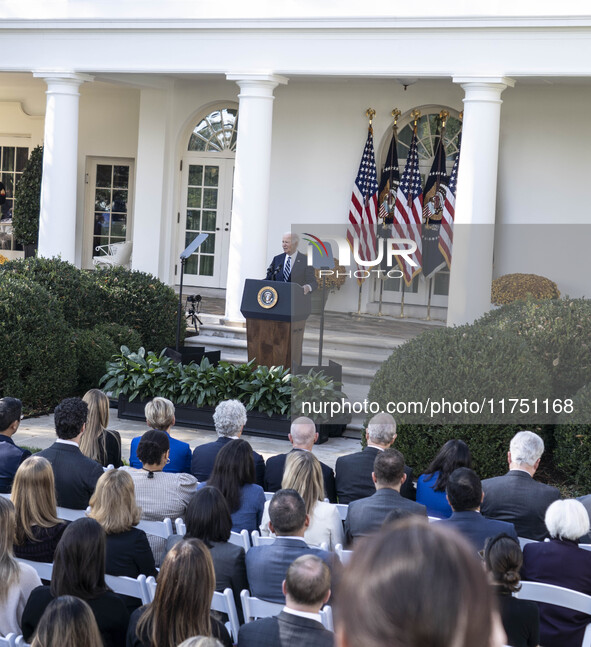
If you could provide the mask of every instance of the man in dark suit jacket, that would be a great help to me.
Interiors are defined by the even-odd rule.
[[[216,441],[195,447],[191,462],[191,472],[200,482],[207,481],[211,473],[217,455],[224,445],[240,437],[247,418],[246,410],[243,404],[237,400],[227,400],[218,404],[213,415],[214,424],[218,437]],[[255,463],[256,479],[258,485],[264,487],[265,464],[262,456],[253,450],[253,458]]]
[[[320,558],[331,569],[336,558],[333,554],[315,547],[308,546],[304,539],[304,533],[309,524],[309,517],[306,513],[305,504],[301,496],[295,490],[287,489],[276,492],[269,505],[269,529],[277,535],[276,540],[271,544],[251,548],[246,555],[247,577],[252,595],[261,599],[278,603],[285,602],[282,587],[289,565],[301,555],[312,554]]]
[[[481,508],[482,514],[488,517],[514,523],[518,536],[540,541],[548,537],[544,519],[547,508],[554,501],[560,499],[560,492],[554,487],[535,481],[533,477],[538,468],[544,449],[543,440],[536,434],[530,431],[520,431],[512,438],[508,455],[509,471],[505,475],[484,480],[482,484],[485,496]]]
[[[345,533],[348,544],[359,537],[365,536],[380,529],[387,517],[396,509],[405,513],[427,516],[426,506],[401,497],[400,490],[402,485],[406,479],[404,458],[401,453],[393,449],[387,449],[377,455],[374,464],[372,479],[376,490],[372,496],[354,501],[349,505],[347,517],[345,521]]]
[[[102,467],[95,461],[83,455],[79,448],[80,439],[85,430],[88,408],[85,402],[79,398],[67,398],[58,405],[54,412],[54,422],[58,439],[53,445],[38,453],[51,463],[54,474],[58,506],[74,509],[86,509],[93,493],[98,480],[103,473]]]
[[[0,399],[0,493],[10,493],[15,473],[22,462],[31,455],[30,451],[21,448],[16,445],[12,439],[20,424],[22,412],[22,404],[19,399],[10,397],[5,397]]]
[[[309,647],[334,647],[334,635],[321,624],[319,612],[330,596],[330,572],[325,563],[314,555],[305,555],[296,559],[289,567],[282,588],[286,601],[285,607],[278,616],[265,618],[243,625],[239,630],[238,647],[258,647],[263,645],[270,647],[296,647],[302,645]]]
[[[347,504],[358,499],[372,496],[375,490],[372,474],[375,458],[382,451],[392,446],[396,438],[396,422],[390,414],[384,413],[379,413],[370,420],[366,433],[367,445],[365,449],[350,455],[342,456],[337,459],[335,469],[336,488],[339,503]],[[412,479],[412,468],[405,466],[406,479],[403,484],[400,492],[403,497],[413,501],[417,498]]]
[[[299,235],[288,232],[282,236],[282,243],[283,253],[274,257],[267,270],[266,279],[283,282],[292,282],[297,283],[304,288],[304,294],[307,294],[317,288],[317,283],[314,268],[307,265],[307,256],[297,251],[299,240]],[[289,257],[289,267],[287,264],[287,257]]]
[[[299,417],[293,421],[288,437],[293,446],[291,452],[299,450],[304,451],[311,451],[318,438],[318,434],[314,423],[310,418],[304,417]],[[281,489],[281,485],[285,464],[288,454],[279,454],[268,459],[265,468],[265,482],[264,489],[268,492],[275,492]],[[321,466],[324,480],[325,496],[331,503],[336,503],[336,498],[335,479],[333,470],[327,465],[319,461]]]
[[[451,517],[436,522],[454,528],[468,539],[478,552],[483,549],[487,538],[503,533],[518,541],[518,536],[512,523],[486,518],[479,512],[484,496],[480,480],[474,471],[468,468],[463,467],[455,469],[448,479],[446,490],[447,499],[453,511]]]

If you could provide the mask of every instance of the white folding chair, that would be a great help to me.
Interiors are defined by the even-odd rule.
[[[275,493],[273,492],[264,492],[266,502],[267,501],[269,501],[273,497]]]
[[[91,511],[89,507],[84,510],[78,510],[62,507],[57,507],[57,518],[68,521],[73,521],[77,519],[87,517],[87,512]]]
[[[18,635],[20,636],[17,636],[14,643],[15,647],[29,647],[29,643],[26,643],[24,638],[22,635]]]
[[[142,604],[146,604],[151,601],[149,597],[146,585],[146,576],[141,574],[136,578],[121,576],[105,575],[105,582],[110,589],[116,593],[126,595],[132,597],[142,599]]]
[[[53,563],[38,562],[30,560],[18,558],[17,559],[18,562],[26,564],[32,567],[37,573],[42,580],[50,581],[52,576]]]
[[[248,530],[244,529],[239,533],[232,531],[230,536],[229,543],[239,546],[244,548],[246,554],[250,548],[250,539],[249,535]]]
[[[348,513],[348,504],[335,504],[340,516],[341,520],[341,521],[345,521]]]
[[[341,544],[335,544],[335,552],[343,565],[347,564],[352,556],[353,552],[352,550],[345,550]]]
[[[268,617],[277,615],[282,611],[284,604],[269,602],[250,595],[249,590],[242,590],[240,596],[245,624],[259,618]]]
[[[591,544],[578,544],[579,548],[586,550],[591,550]]]
[[[326,629],[334,633],[334,628],[332,608],[330,605],[325,605],[320,611],[321,622]]]
[[[238,643],[238,633],[240,626],[233,593],[231,588],[226,588],[223,593],[218,592],[214,592],[211,605],[211,610],[227,614],[229,621],[226,625],[231,635],[234,644]]]
[[[152,575],[146,578],[145,584],[148,601],[148,603],[153,601],[155,594],[157,584],[155,579]]]
[[[528,544],[529,543],[539,543],[535,540],[519,536],[518,538],[521,549],[523,550],[524,546]]]
[[[173,534],[172,522],[170,518],[166,518],[162,521],[153,521],[141,520],[136,527],[149,534],[166,539]]]
[[[186,534],[186,526],[183,519],[182,518],[178,518],[175,520],[175,524],[176,534],[182,537]]]
[[[276,537],[272,536],[261,536],[257,530],[253,530],[251,533],[252,541],[252,545],[255,547],[263,545],[267,545],[271,544],[275,541]]]
[[[0,647],[14,647],[16,638],[16,636],[14,633],[10,633],[5,637],[0,637]]]
[[[103,267],[128,266],[131,258],[132,250],[132,241],[125,241],[127,242],[114,243],[95,247],[95,251],[104,253],[101,255],[93,256],[92,261],[95,267]]]

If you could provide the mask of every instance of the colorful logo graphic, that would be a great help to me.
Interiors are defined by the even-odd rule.
[[[327,258],[329,255],[325,245],[320,238],[311,234],[303,232],[303,236],[310,236],[313,240],[309,238],[304,238],[304,240],[314,245],[322,257],[326,256]]]

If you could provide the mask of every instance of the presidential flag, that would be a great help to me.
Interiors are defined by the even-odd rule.
[[[458,150],[454,164],[446,190],[439,236],[439,242],[438,246],[449,268],[451,267],[453,238],[453,233],[455,213],[455,205],[458,169],[460,153],[460,144],[458,141]]]
[[[384,227],[389,229],[393,221],[393,211],[395,203],[396,195],[400,180],[398,161],[396,131],[396,127],[394,127],[392,136],[388,151],[387,157],[382,171],[378,193],[379,217]],[[388,238],[392,232],[388,232]]]

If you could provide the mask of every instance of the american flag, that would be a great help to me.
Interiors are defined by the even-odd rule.
[[[366,261],[376,259],[376,229],[378,209],[377,204],[377,195],[378,187],[372,128],[368,129],[368,135],[358,172],[353,188],[349,213],[349,226],[347,232],[347,239],[352,249],[355,239],[359,239],[359,259]],[[360,285],[362,280],[358,279]]]
[[[408,256],[418,264],[414,268],[400,256],[396,256],[400,268],[403,272],[406,285],[410,286],[414,277],[421,272],[422,262],[422,213],[423,209],[422,200],[422,184],[419,170],[417,133],[415,128],[411,142],[405,168],[398,189],[395,203],[393,229],[396,237],[413,240],[417,245],[417,250]],[[398,245],[398,249],[407,249],[407,245]]]
[[[451,267],[453,239],[453,231],[455,212],[455,202],[456,194],[458,169],[460,153],[459,147],[450,178],[446,190],[446,194],[442,216],[438,246],[449,268]]]

